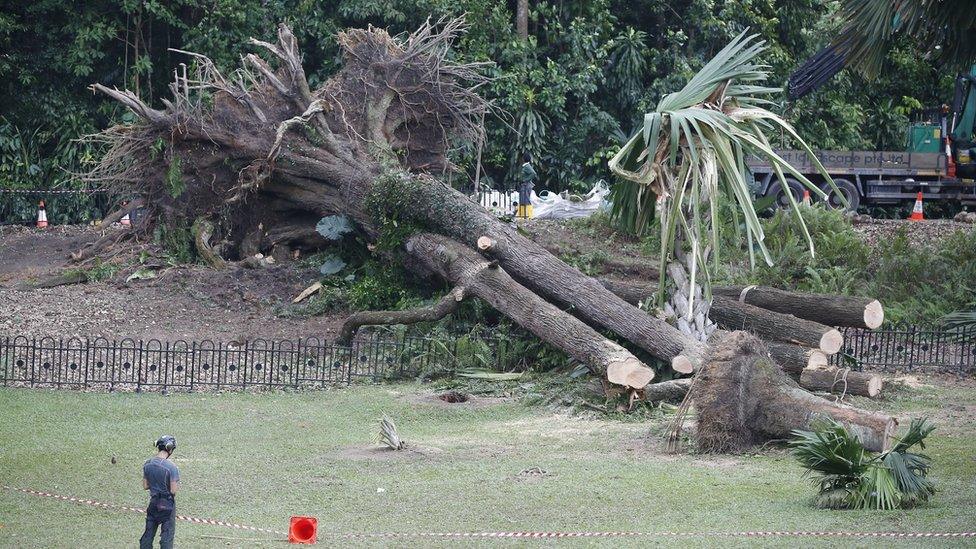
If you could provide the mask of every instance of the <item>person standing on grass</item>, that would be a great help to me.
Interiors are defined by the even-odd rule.
[[[523,163],[520,169],[519,178],[519,202],[518,206],[517,217],[526,218],[531,218],[533,214],[532,209],[531,196],[537,174],[531,163],[531,155],[527,152],[523,154]]]
[[[176,447],[176,439],[169,435],[163,435],[156,442],[157,454],[145,462],[143,468],[143,488],[150,491],[150,501],[146,513],[146,523],[145,530],[140,540],[140,549],[151,549],[157,528],[161,526],[160,549],[173,549],[175,533],[175,495],[179,487],[180,477],[178,468],[170,459]]]

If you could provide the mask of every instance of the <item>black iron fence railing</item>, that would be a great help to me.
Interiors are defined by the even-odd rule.
[[[104,189],[83,190],[48,190],[0,189],[0,225],[28,225],[36,223],[39,201],[43,200],[48,221],[52,225],[77,224],[98,220],[107,215],[114,201],[111,195]]]
[[[345,346],[313,338],[290,340],[253,340],[239,344],[208,341],[185,341],[163,342],[158,340],[58,339],[52,338],[0,337],[0,385],[11,386],[117,390],[171,390],[321,387],[349,383],[356,380],[379,380],[417,374],[440,360],[457,360],[456,348],[428,338],[371,334]]]
[[[831,362],[836,365],[850,366],[856,369],[866,368],[884,371],[896,371],[933,370],[962,374],[976,373],[976,326],[956,326],[897,324],[878,330],[867,330],[851,328],[844,329],[844,349],[831,357]]]

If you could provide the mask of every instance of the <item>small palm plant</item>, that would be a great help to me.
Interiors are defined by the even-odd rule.
[[[812,431],[793,431],[796,438],[789,443],[793,455],[814,479],[819,491],[815,501],[816,507],[836,509],[877,509],[886,510],[909,507],[926,502],[935,491],[934,484],[926,477],[932,461],[926,455],[908,451],[913,447],[925,448],[924,440],[935,428],[924,419],[913,419],[907,433],[888,451],[879,454],[866,450],[859,440],[834,420],[826,420]]]
[[[766,97],[781,90],[760,85],[768,76],[766,67],[755,60],[765,49],[764,43],[743,31],[702,68],[681,90],[663,97],[653,112],[645,113],[642,126],[609,162],[610,169],[624,180],[614,187],[612,215],[629,229],[641,232],[660,214],[661,226],[661,271],[668,279],[660,285],[657,303],[682,331],[703,341],[715,328],[707,316],[711,302],[708,264],[719,265],[718,200],[723,196],[734,205],[733,211],[744,218],[750,256],[754,265],[754,242],[769,264],[773,264],[763,243],[764,235],[753,205],[745,159],[752,153],[770,163],[783,188],[787,188],[786,172],[823,199],[826,195],[772,149],[766,132],[784,132],[805,150],[826,181],[840,194],[814,154],[786,121],[763,107],[772,104]],[[813,243],[802,217],[798,220],[813,254]],[[796,213],[798,200],[790,193],[786,193]]]

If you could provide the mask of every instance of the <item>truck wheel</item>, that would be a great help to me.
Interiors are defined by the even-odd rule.
[[[775,206],[779,209],[787,209],[792,206],[781,183],[778,181],[769,186],[766,196],[771,196],[775,197]],[[786,178],[786,182],[797,204],[802,200],[803,192],[803,187],[799,182],[791,178]]]
[[[856,186],[850,181],[845,179],[834,179],[834,182],[843,196],[847,199],[848,205],[846,209],[850,211],[856,211],[859,205],[860,199]],[[831,208],[844,208],[843,202],[839,197],[837,193],[833,191],[829,184],[825,183],[819,187],[827,196],[826,205]]]

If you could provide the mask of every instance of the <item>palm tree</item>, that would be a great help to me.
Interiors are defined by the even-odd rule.
[[[941,63],[960,69],[967,68],[976,61],[976,9],[971,0],[846,0],[837,15],[844,23],[840,36],[832,43],[846,52],[846,64],[870,76],[876,75],[880,69],[885,55],[901,33],[907,34],[930,55]]]
[[[704,341],[715,329],[708,316],[711,300],[709,271],[719,262],[718,215],[717,202],[722,196],[736,206],[732,209],[744,217],[750,257],[754,263],[753,248],[758,248],[768,264],[773,264],[763,243],[764,235],[752,203],[744,157],[752,153],[769,161],[781,183],[785,186],[785,171],[822,198],[825,194],[773,151],[765,132],[785,132],[810,155],[824,179],[834,184],[808,147],[785,120],[762,107],[772,104],[765,96],[782,91],[762,85],[768,75],[766,67],[755,60],[765,49],[764,43],[743,31],[702,68],[680,91],[665,96],[654,111],[644,114],[642,126],[610,161],[609,168],[624,180],[614,187],[612,214],[625,225],[641,230],[649,226],[656,215],[660,215],[661,237],[660,255],[662,280],[656,302],[682,332]],[[797,217],[813,254],[813,244],[803,219]],[[793,195],[787,192],[795,213],[799,211]]]

